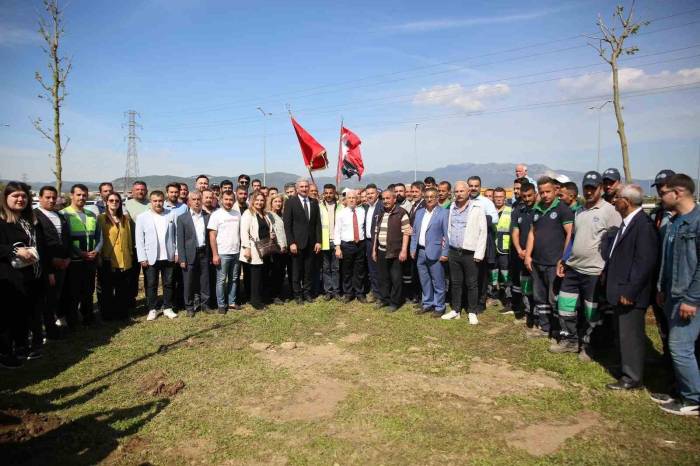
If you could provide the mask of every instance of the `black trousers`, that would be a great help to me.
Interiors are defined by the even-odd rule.
[[[163,283],[163,309],[172,309],[173,301],[173,267],[174,263],[166,260],[162,260],[150,265],[145,269],[146,285],[146,291],[147,309],[150,310],[156,309],[157,303],[158,283],[160,275]]]
[[[292,290],[295,298],[310,298],[312,295],[312,287],[313,267],[317,262],[316,255],[313,250],[313,246],[309,246],[305,248],[297,250],[297,254],[291,256],[292,266]]]
[[[43,340],[43,333],[41,329],[41,318],[40,314],[42,281],[37,279],[23,282],[20,288],[6,280],[0,280],[0,296],[2,296],[3,310],[0,320],[0,354],[11,355],[14,348],[26,348],[29,343],[29,332],[32,331],[32,348],[40,348]]]
[[[76,325],[78,320],[78,312],[81,315],[83,324],[91,324],[94,320],[93,296],[95,291],[95,285],[97,265],[95,261],[72,260],[67,270],[67,281],[62,296],[62,301],[65,306],[65,314],[68,324],[72,327]]]
[[[646,309],[641,309],[628,306],[616,306],[615,312],[617,332],[619,344],[619,351],[621,363],[622,380],[633,383],[643,382],[643,376],[645,357],[646,338],[645,329],[645,319]]]
[[[264,283],[264,278],[267,274],[268,265],[264,263],[262,264],[250,264],[248,268],[250,275],[250,303],[254,308],[259,309],[263,307],[267,298],[267,295],[263,289]]]
[[[542,331],[548,334],[551,332],[557,332],[558,320],[554,318],[553,313],[556,308],[560,281],[556,274],[556,265],[545,265],[533,264],[533,269],[531,274],[533,289],[534,317],[537,324]]]
[[[173,268],[173,302],[174,308],[179,309],[184,308],[184,298],[185,294],[184,289],[184,280],[183,269],[176,264]]]
[[[474,252],[466,250],[458,250],[450,248],[448,254],[448,264],[450,276],[451,292],[451,302],[452,310],[459,312],[465,307],[462,300],[464,292],[466,289],[467,303],[466,309],[471,313],[475,313],[479,312],[479,278],[480,270],[479,263],[474,261]]]
[[[366,267],[365,263],[366,249],[364,240],[357,243],[349,242],[341,242],[340,246],[343,257],[341,261],[342,263],[343,286],[344,296],[357,297],[364,296],[364,284]]]
[[[269,291],[268,296],[271,300],[281,298],[283,284],[286,267],[289,260],[289,254],[273,254],[269,261],[265,282],[265,286]]]
[[[204,249],[196,250],[196,255],[194,261],[188,264],[184,269],[180,268],[182,272],[183,284],[183,296],[184,306],[187,311],[194,311],[198,304],[201,306],[209,307],[210,287],[210,265],[208,255]],[[175,291],[177,294],[177,289],[175,286]]]
[[[373,241],[371,238],[365,240],[366,253],[368,276],[368,284],[367,291],[370,292],[377,298],[380,296],[380,290],[378,274],[378,270],[377,263],[372,259]]]
[[[377,263],[380,292],[380,298],[383,303],[399,307],[403,304],[403,295],[402,264],[398,258],[386,258],[386,251],[379,250],[377,254]]]
[[[127,319],[129,312],[129,303],[132,269],[122,270],[113,270],[109,260],[103,260],[100,268],[102,304],[101,311],[103,319],[107,320],[118,319]]]
[[[140,263],[136,262],[132,267],[130,272],[129,295],[129,304],[131,308],[136,308],[136,297],[138,296],[139,288],[139,279],[141,274],[142,268]],[[135,248],[132,252],[132,256],[134,259],[137,258],[137,254]],[[145,286],[145,271],[144,273],[144,288]]]
[[[57,317],[64,317],[64,310],[60,305],[61,294],[66,280],[66,270],[52,270],[55,280],[55,285],[51,286],[48,279],[48,274],[44,273],[42,277],[43,289],[41,304],[42,309],[42,313],[46,335],[49,339],[58,337],[60,332],[55,322]]]

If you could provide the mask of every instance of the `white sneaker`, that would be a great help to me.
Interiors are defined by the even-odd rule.
[[[150,321],[152,321],[156,319],[160,313],[161,312],[155,309],[153,309],[148,312],[147,319],[145,320]]]
[[[68,324],[66,319],[64,318],[66,317],[61,317],[57,319],[55,323],[57,327],[68,327]]]
[[[441,319],[446,320],[451,320],[460,319],[461,317],[460,313],[457,312],[453,310],[441,316]]]
[[[468,316],[469,324],[473,325],[477,325],[479,322],[476,313],[468,313]]]
[[[174,319],[174,318],[178,317],[177,313],[176,313],[170,308],[163,310],[163,314],[170,319]]]

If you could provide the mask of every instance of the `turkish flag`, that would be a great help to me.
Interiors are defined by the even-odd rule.
[[[359,181],[361,177],[364,171],[364,167],[360,148],[361,142],[360,138],[354,133],[343,126],[341,129],[341,171],[348,179],[357,174]]]
[[[291,120],[299,142],[305,165],[310,171],[326,169],[328,164],[326,149],[321,145],[291,116]]]

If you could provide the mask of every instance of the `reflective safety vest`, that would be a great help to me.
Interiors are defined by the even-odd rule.
[[[73,248],[73,256],[78,258],[78,251],[86,252],[93,251],[98,243],[97,232],[97,219],[94,213],[84,209],[85,221],[84,223],[78,212],[71,206],[63,208],[62,212],[68,220],[71,241]]]
[[[321,221],[322,231],[322,235],[321,250],[330,250],[330,224],[329,220],[328,211],[324,202],[319,202],[319,208]],[[342,204],[336,203],[334,218],[334,221],[337,216],[337,213],[343,208]]]
[[[499,214],[499,218],[496,227],[496,249],[499,254],[508,254],[510,247],[510,241],[511,237],[510,232],[512,207],[504,206],[503,210]]]

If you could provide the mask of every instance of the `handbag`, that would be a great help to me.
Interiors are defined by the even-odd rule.
[[[260,240],[253,240],[252,235],[250,238],[253,242],[261,258],[266,258],[274,254],[281,254],[281,249],[279,245],[274,237],[274,232],[269,220],[265,215],[265,220],[270,228],[270,237],[266,239]]]
[[[15,243],[13,246],[13,253],[16,255],[18,248],[24,248],[35,258],[35,262],[26,262],[20,257],[15,255],[11,261],[11,266],[15,269],[21,269],[32,265],[39,260],[39,255],[36,247],[28,247],[21,243]]]

